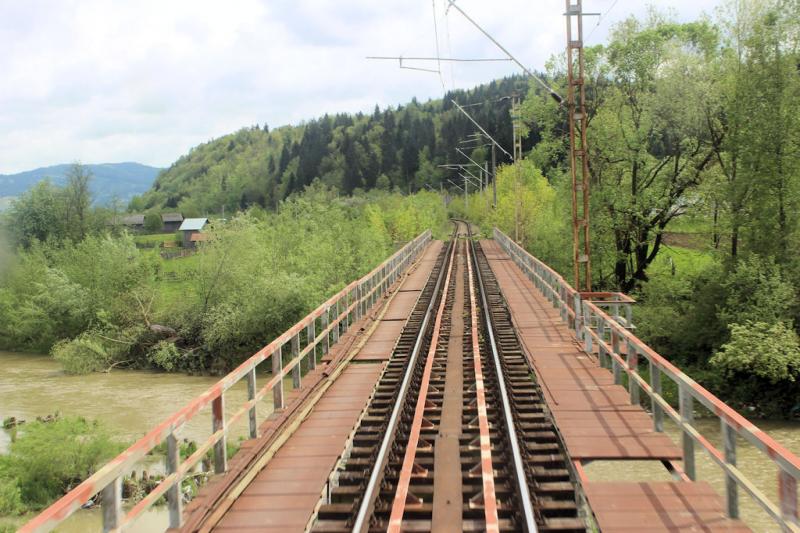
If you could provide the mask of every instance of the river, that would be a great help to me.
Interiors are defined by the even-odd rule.
[[[79,415],[102,420],[127,442],[134,440],[216,382],[218,378],[123,370],[79,376],[66,375],[55,361],[46,356],[0,352],[0,419],[10,416],[30,420],[59,411],[64,415]],[[623,468],[612,462],[599,462],[588,465],[586,471],[592,481],[669,479],[661,465],[639,462],[629,463]],[[749,478],[769,496],[775,498],[777,493],[776,470],[763,455],[739,439],[738,456],[740,467]],[[795,454],[800,454],[800,422],[758,421],[759,426]],[[740,490],[740,503],[743,517],[756,532],[779,531],[744,492]],[[80,533],[100,529],[99,509],[78,512],[59,532]],[[724,482],[719,469],[698,449],[698,479],[709,481],[721,495],[724,489]],[[210,417],[202,412],[184,428],[181,436],[197,441],[204,440],[210,433]],[[145,532],[164,529],[166,525],[166,510],[162,507],[153,510],[138,521],[132,531]],[[243,382],[226,394],[226,411],[233,412],[247,399]],[[697,421],[698,428],[713,444],[719,446],[719,425],[716,420],[702,419]],[[0,454],[8,450],[9,434],[0,430]],[[233,438],[246,434],[245,422],[233,429]],[[676,429],[667,427],[668,432],[677,443],[680,435]],[[264,402],[262,416],[272,408],[269,402]]]
[[[29,421],[58,411],[65,416],[76,415],[103,421],[125,442],[132,442],[215,383],[219,378],[115,369],[111,372],[76,376],[65,374],[58,363],[48,356],[0,352],[0,420],[10,416]],[[100,522],[99,509],[78,512],[66,525],[58,530],[70,533],[82,533],[99,529]],[[212,434],[209,409],[205,409],[187,424],[181,432],[181,437],[200,442]],[[146,532],[157,530],[160,525],[166,526],[166,510],[161,506],[140,519],[131,531]],[[246,401],[246,384],[241,382],[226,394],[226,412],[233,413]],[[0,453],[7,453],[11,434],[0,429]],[[246,418],[232,430],[232,438],[237,439],[247,432]],[[262,417],[271,410],[271,396],[259,410]]]

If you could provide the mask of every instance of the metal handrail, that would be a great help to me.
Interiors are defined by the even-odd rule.
[[[654,430],[661,433],[665,414],[676,423],[682,432],[683,470],[689,479],[696,480],[695,445],[699,445],[724,472],[726,481],[726,512],[730,518],[739,518],[738,487],[743,488],[760,507],[785,531],[800,532],[800,523],[798,519],[797,486],[800,475],[800,459],[648,346],[614,318],[610,316],[594,302],[584,299],[557,274],[497,229],[494,229],[495,239],[540,291],[560,309],[562,318],[574,328],[577,340],[584,343],[584,351],[591,354],[597,352],[601,365],[612,370],[616,384],[623,384],[622,371],[628,376],[627,384],[632,404],[639,404],[641,390],[651,399]],[[736,465],[736,438],[737,434],[751,444],[778,467],[779,501],[777,505],[750,481]],[[693,423],[693,403],[696,399],[720,420],[723,450],[719,450],[704,437]],[[677,410],[662,396],[662,376],[666,376],[677,385],[679,392],[679,406]],[[650,376],[649,382],[639,374],[639,356],[647,360]],[[565,295],[574,296],[574,301],[560,296]]]
[[[431,240],[433,234],[429,230],[421,234],[363,277],[351,283],[211,387],[165,420],[83,482],[23,526],[19,531],[26,533],[51,531],[97,494],[102,492],[103,531],[119,531],[126,528],[163,495],[167,495],[170,527],[180,527],[182,518],[182,496],[180,492],[180,481],[213,447],[215,473],[223,473],[227,468],[226,439],[229,427],[248,414],[250,439],[258,436],[257,404],[272,390],[275,410],[284,407],[283,378],[291,374],[294,388],[301,386],[301,362],[306,358],[309,370],[316,366],[317,353],[326,354],[350,325],[360,319],[382,296]],[[138,462],[166,439],[167,444],[166,477],[124,516],[122,510],[122,479]],[[212,414],[212,435],[187,459],[180,461],[177,432],[210,403]],[[227,420],[224,405],[225,392],[243,379],[247,379],[248,400]],[[272,376],[260,390],[256,390],[256,366],[272,358]],[[283,349],[289,343],[292,357],[287,363],[283,363]],[[305,345],[301,351],[301,334],[305,332]]]

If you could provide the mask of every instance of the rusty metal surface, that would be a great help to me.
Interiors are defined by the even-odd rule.
[[[607,459],[638,459],[673,460],[682,458],[681,451],[668,437],[653,430],[652,423],[642,408],[637,405],[631,405],[628,393],[622,386],[614,385],[609,372],[599,367],[597,361],[583,352],[556,310],[535,288],[514,263],[506,260],[490,259],[490,264],[505,295],[519,333],[536,369],[549,406],[559,427],[581,427],[585,433],[567,431],[563,435],[572,459],[592,460]],[[622,426],[611,424],[605,421],[619,418],[619,413],[633,413],[638,422]],[[481,241],[481,247],[490,251],[493,258],[504,254],[495,241]],[[642,423],[642,416],[646,417],[647,423]]]
[[[434,322],[434,327],[421,378],[418,395],[410,428],[404,456],[396,488],[387,530],[392,533],[400,533],[407,504],[413,504],[421,500],[410,492],[410,487],[412,476],[417,475],[427,475],[427,470],[416,462],[417,453],[424,422],[431,423],[425,420],[425,412],[428,405],[428,395],[435,358],[439,347],[439,340],[443,324],[448,320],[445,316],[446,307],[449,302],[447,298],[442,298],[439,305]],[[454,276],[455,250],[454,246],[449,262],[442,289],[443,294],[447,294]]]
[[[226,531],[241,529],[265,531],[261,528],[274,528],[284,532],[303,531],[323,490],[329,473],[333,468],[350,432],[355,424],[383,368],[381,363],[350,366],[327,392],[321,405],[300,427],[289,439],[234,504],[213,531]],[[294,503],[288,506],[277,506],[276,500],[285,501],[289,495]]]
[[[214,526],[214,531],[282,531],[303,530],[328,480],[328,476],[342,450],[353,427],[364,407],[384,366],[382,361],[371,361],[378,364],[361,364],[349,366],[338,380],[325,393],[311,412]],[[377,337],[378,345],[385,343],[395,344],[403,329],[404,322],[380,320],[381,316],[377,314],[374,329],[370,330],[368,339],[362,343],[357,356]],[[429,275],[433,265],[425,258],[431,256],[428,249],[412,272],[397,288],[398,295],[412,275]],[[332,350],[331,354],[349,350],[348,332]],[[195,506],[201,513],[204,495],[202,491]],[[274,502],[286,501],[288,497],[294,498],[289,506],[283,507]],[[292,391],[287,397],[287,405],[291,405],[296,392]],[[352,328],[359,331],[366,326]],[[434,243],[430,248],[439,249]],[[324,365],[315,370],[315,375]],[[187,520],[188,525],[196,520]],[[410,315],[410,308],[404,311]]]
[[[797,487],[800,480],[800,459],[651,348],[634,334],[630,304],[617,299],[611,303],[585,298],[549,267],[523,249],[496,228],[493,234],[500,246],[536,287],[559,311],[562,319],[574,332],[576,341],[581,342],[586,353],[596,354],[602,366],[611,369],[616,383],[622,384],[625,376],[632,404],[640,404],[643,395],[651,405],[654,429],[663,431],[665,417],[675,423],[681,430],[682,464],[671,463],[676,473],[685,479],[696,480],[696,452],[701,449],[725,476],[725,506],[729,517],[739,517],[739,494],[741,490],[755,502],[782,530],[800,533],[800,518]],[[737,436],[754,447],[776,467],[779,488],[777,500],[761,491],[737,466]],[[695,401],[707,408],[720,422],[721,445],[715,445],[698,430],[693,419]],[[664,381],[677,387],[679,393],[677,409],[663,394]],[[626,316],[619,316],[622,309]]]
[[[750,532],[749,528],[739,520],[731,520],[725,516],[722,498],[706,482],[644,482],[640,483],[622,482],[596,482],[588,485],[585,490],[586,494],[590,501],[602,533],[631,533],[640,531],[657,532]]]
[[[545,407],[541,392],[531,378],[531,367],[525,358],[487,263],[479,250],[475,251],[472,280],[465,267],[456,268],[457,281],[439,289],[424,316],[432,316],[442,299],[446,305],[437,342],[433,321],[406,350],[394,354],[365,415],[353,436],[353,446],[334,472],[336,479],[313,521],[313,532],[386,531],[392,524],[406,531],[537,531],[586,532],[568,462]],[[389,437],[392,451],[384,459],[379,455]],[[416,353],[419,338],[423,341],[416,358],[408,353],[412,344]],[[390,414],[401,412],[397,426],[391,424]],[[404,502],[402,522],[395,510]],[[400,479],[405,467],[406,479],[411,472],[409,485]],[[435,354],[432,364],[423,354]],[[366,508],[365,520],[356,520]],[[422,407],[424,415],[420,424],[418,413]],[[409,487],[405,499],[401,485]],[[460,344],[453,340],[461,332]],[[470,306],[470,292],[476,301]],[[404,387],[409,375],[411,386]],[[480,398],[481,380],[484,397]]]
[[[433,491],[436,495],[437,505],[432,509],[431,530],[446,533],[460,533],[463,529],[462,520],[463,476],[460,452],[460,444],[464,395],[464,367],[465,321],[462,313],[452,313],[446,356],[442,406],[439,428],[434,444],[434,454]],[[465,304],[464,247],[460,247],[456,250],[457,258],[453,309],[463,309]]]
[[[486,389],[484,379],[479,336],[479,317],[478,308],[472,264],[470,256],[470,246],[466,246],[467,265],[469,284],[469,293],[471,344],[475,377],[475,393],[479,430],[480,464],[482,483],[485,523],[487,532],[492,533],[499,532],[498,504],[496,495],[492,455],[492,446],[486,397]]]

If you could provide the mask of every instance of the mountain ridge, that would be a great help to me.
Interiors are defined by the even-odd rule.
[[[94,175],[90,185],[96,203],[101,205],[106,204],[115,199],[127,203],[135,196],[143,193],[151,187],[157,176],[163,169],[135,162],[122,162],[118,163],[109,163],[89,164],[83,165]],[[0,197],[6,198],[19,196],[40,181],[48,178],[58,185],[63,185],[66,181],[66,176],[72,164],[57,164],[11,174],[0,174]]]
[[[426,187],[438,188],[448,178],[459,179],[456,174],[445,173],[439,166],[447,163],[468,161],[454,150],[458,147],[465,148],[478,163],[492,160],[488,148],[468,149],[461,141],[476,131],[474,124],[456,108],[452,101],[456,99],[503,146],[512,147],[511,104],[509,96],[516,94],[524,99],[529,89],[529,80],[519,75],[491,81],[467,90],[450,91],[441,98],[420,102],[414,97],[407,104],[380,109],[377,105],[372,113],[335,113],[270,130],[266,125],[246,127],[194,147],[160,174],[150,190],[130,203],[129,210],[136,211],[174,209],[190,215],[227,210],[233,211],[255,205],[273,209],[284,199],[318,180],[325,185],[346,194],[359,190],[382,189],[418,190]],[[540,139],[536,125],[523,141],[523,150],[528,150]],[[498,164],[507,162],[502,153],[497,153]]]

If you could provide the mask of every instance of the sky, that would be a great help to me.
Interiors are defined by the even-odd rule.
[[[371,111],[377,103],[382,107],[443,96],[444,88],[469,88],[498,77],[518,73],[520,69],[509,62],[443,66],[441,75],[398,68],[398,62],[366,60],[365,56],[436,56],[438,44],[441,57],[500,58],[504,55],[456,11],[445,12],[447,0],[24,0],[0,0],[0,175],[67,162],[102,163],[133,161],[165,168],[194,146],[246,126],[294,124],[326,113]],[[547,59],[565,48],[564,0],[458,0],[458,4],[529,68],[542,69]],[[584,11],[604,14],[586,20],[587,44],[603,43],[614,24],[631,15],[644,17],[648,5],[640,0],[584,0]],[[671,8],[680,21],[712,13],[721,0],[670,0],[650,3]],[[435,70],[436,63],[406,63]]]

